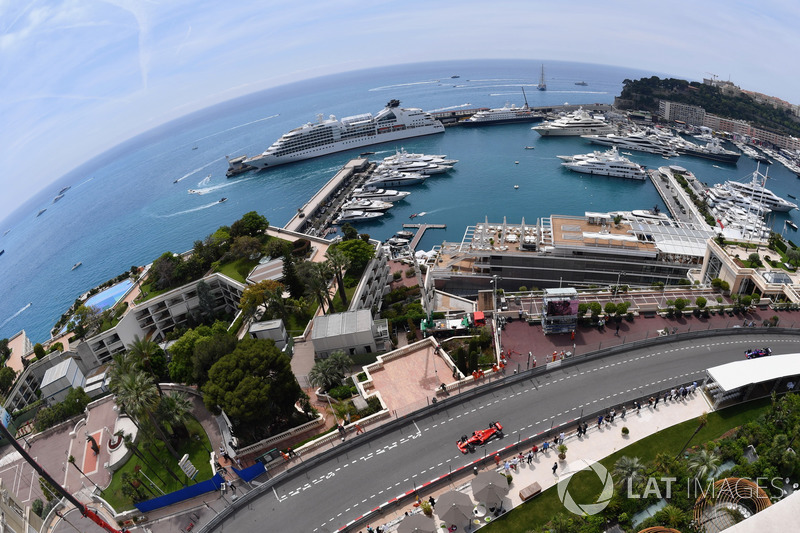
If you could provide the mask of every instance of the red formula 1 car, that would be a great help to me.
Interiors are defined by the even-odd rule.
[[[474,451],[476,446],[484,444],[492,438],[496,436],[499,438],[503,438],[502,425],[498,422],[492,422],[487,429],[480,430],[472,432],[472,436],[463,435],[457,442],[457,446],[461,452],[465,454]]]
[[[752,359],[766,356],[771,355],[771,350],[768,346],[767,348],[749,350],[745,351],[746,359]]]

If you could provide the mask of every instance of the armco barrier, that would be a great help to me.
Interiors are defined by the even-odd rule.
[[[257,461],[255,464],[249,467],[240,470],[234,467],[232,469],[243,481],[248,482],[267,471],[263,463]]]
[[[212,478],[183,488],[168,494],[135,504],[135,506],[140,512],[145,513],[177,503],[206,493],[218,490],[225,479],[219,474],[215,474]]]
[[[442,399],[415,412],[398,418],[375,428],[366,434],[360,435],[318,455],[310,458],[280,475],[267,481],[240,497],[235,504],[228,506],[204,525],[198,533],[207,533],[215,530],[235,510],[246,506],[265,492],[271,490],[274,484],[302,474],[335,456],[346,452],[352,448],[363,443],[365,439],[372,439],[390,432],[418,417],[449,408],[483,394],[550,372],[547,368],[542,366],[509,375],[504,379],[488,383],[482,386],[464,391],[460,394]],[[680,340],[718,336],[733,336],[761,334],[776,335],[797,335],[797,330],[778,327],[772,328],[732,328],[701,330],[661,337],[654,337],[567,358],[561,361],[562,366],[569,366],[631,350],[656,346]],[[388,502],[342,527],[339,531],[350,531],[359,524],[394,507],[414,498],[414,490],[392,499]],[[430,489],[454,476],[473,471],[473,467],[481,464],[489,458],[483,457],[475,460],[462,467],[423,483],[417,489]],[[500,453],[507,453],[510,449],[528,445],[529,438],[506,446]],[[534,436],[532,440],[540,439],[557,429],[554,428]],[[564,423],[561,427],[576,423],[577,419]],[[587,419],[596,413],[584,413],[583,418]]]

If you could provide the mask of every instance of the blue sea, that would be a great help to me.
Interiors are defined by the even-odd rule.
[[[348,160],[368,148],[382,158],[401,146],[392,144],[358,149],[226,180],[226,156],[260,153],[283,133],[321,115],[346,116],[380,110],[389,99],[399,99],[404,106],[435,110],[463,107],[500,107],[507,102],[522,105],[522,86],[531,105],[612,103],[624,80],[662,74],[610,66],[544,61],[548,91],[536,91],[541,61],[484,60],[400,65],[324,77],[267,90],[198,112],[135,138],[68,173],[0,223],[0,248],[6,251],[0,258],[0,339],[24,329],[33,342],[46,341],[56,320],[83,292],[137,265],[147,264],[166,251],[180,252],[191,249],[193,242],[255,209],[274,225],[282,226]],[[541,138],[525,124],[475,128],[448,128],[445,134],[404,141],[408,151],[441,154],[460,160],[452,173],[431,177],[378,221],[357,226],[378,239],[389,238],[414,213],[426,213],[413,221],[446,224],[446,230],[429,230],[420,245],[423,250],[445,241],[460,240],[467,226],[488,219],[493,222],[525,220],[530,223],[549,214],[581,215],[586,211],[646,209],[663,204],[651,183],[581,175],[564,170],[555,155],[583,153],[596,149],[578,138]],[[736,167],[683,156],[667,162],[659,157],[634,152],[633,159],[649,167],[680,164],[709,184],[748,177],[756,164],[743,156]],[[796,177],[777,163],[770,168],[768,187],[780,195],[799,190]],[[779,233],[788,215],[799,224],[798,211],[775,215],[774,226]],[[60,189],[71,186],[60,201],[51,202]],[[199,189],[203,194],[188,194],[188,189]]]

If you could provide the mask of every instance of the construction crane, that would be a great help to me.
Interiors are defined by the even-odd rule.
[[[103,519],[85,505],[80,502],[49,475],[24,449],[17,441],[4,424],[0,423],[0,432],[20,454],[31,467],[81,512],[83,516],[88,518],[110,533],[122,533],[103,520]]]

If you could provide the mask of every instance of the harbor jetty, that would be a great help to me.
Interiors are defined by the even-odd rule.
[[[416,233],[409,245],[412,250],[416,250],[416,248],[423,236],[427,229],[446,229],[446,224],[419,224],[407,223],[402,225],[404,229],[417,229]]]
[[[678,222],[699,225],[696,227],[708,227],[704,216],[694,204],[692,200],[675,177],[676,172],[681,174],[698,197],[702,192],[702,186],[692,174],[682,167],[674,166],[662,166],[657,170],[649,170],[648,173],[651,181],[667,207],[673,218]]]

